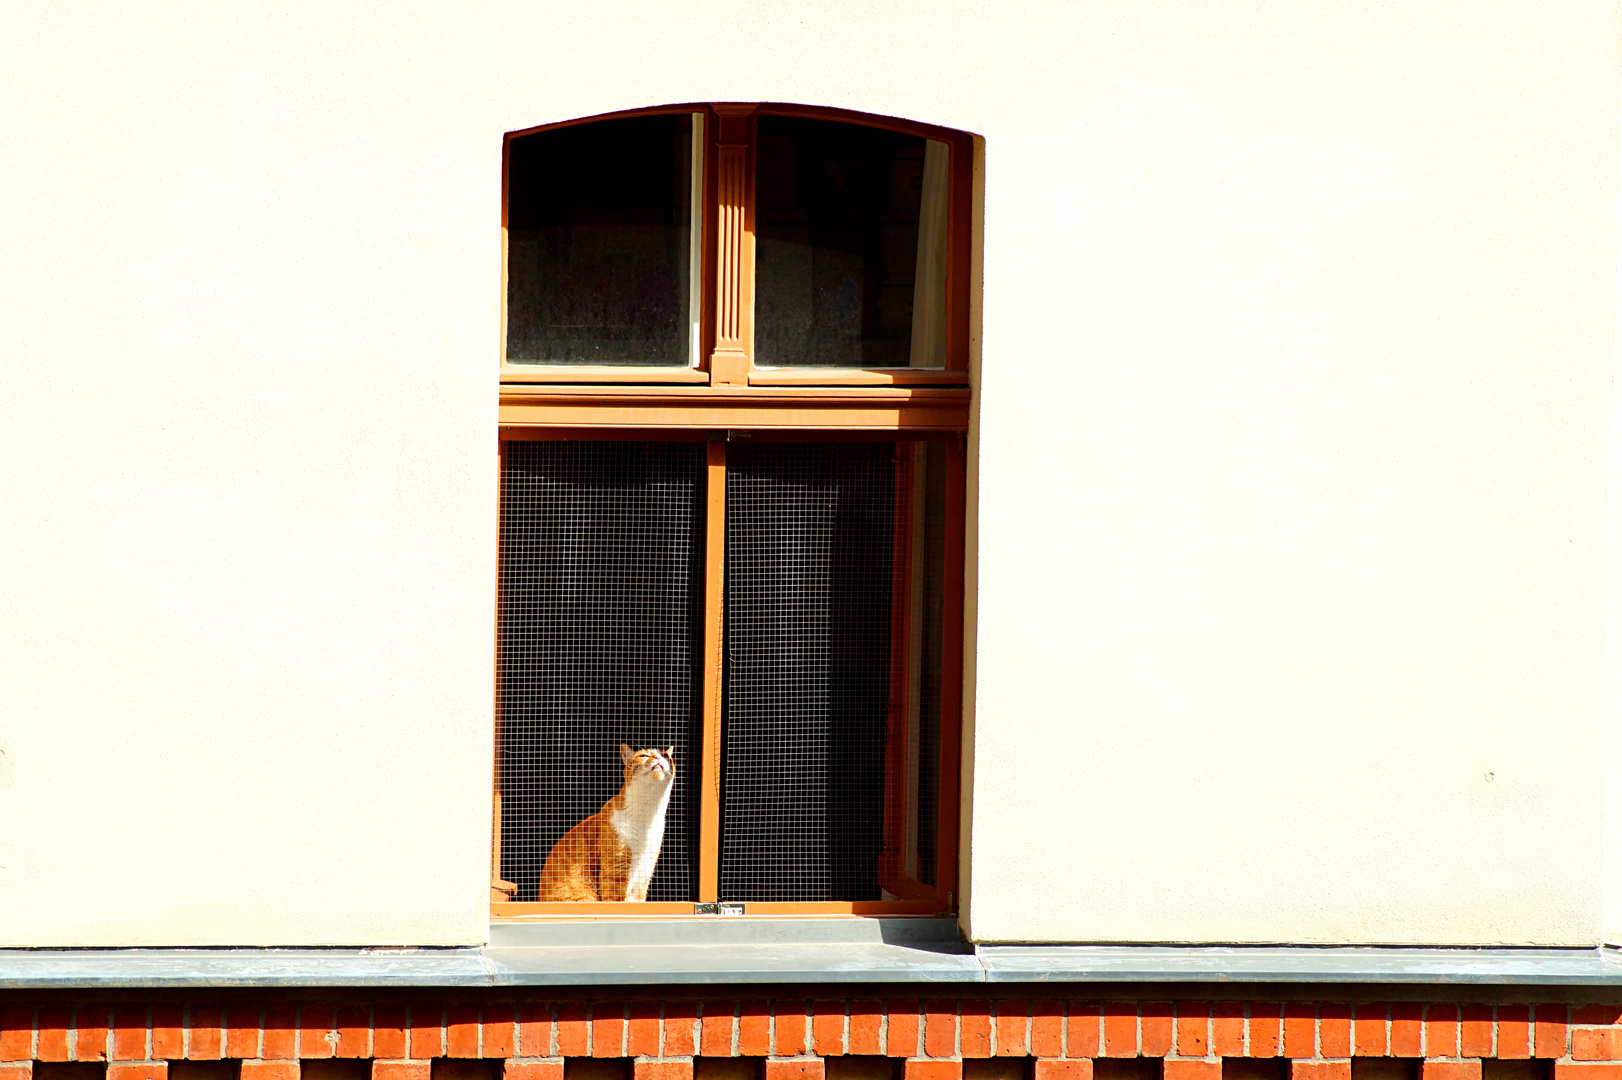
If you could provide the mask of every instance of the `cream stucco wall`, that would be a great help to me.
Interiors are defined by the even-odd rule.
[[[1615,481],[1622,473],[1622,396],[1615,393],[1613,380],[1609,474],[1610,503],[1607,588],[1607,613],[1605,703],[1603,724],[1604,814],[1603,906],[1604,940],[1608,945],[1622,945],[1622,572],[1622,486]],[[1613,337],[1613,371],[1622,375],[1622,270],[1617,277],[1616,332]],[[1622,217],[1617,221],[1619,262],[1622,267]],[[1622,205],[1622,177],[1619,177],[1619,205]]]
[[[1617,91],[1614,9],[1582,6],[1353,9],[1317,5],[1260,25],[1228,16],[1151,33],[1156,61],[1089,85],[1076,139],[1027,152],[1074,183],[1068,208],[1036,228],[998,227],[1020,196],[999,183],[1002,156],[1027,150],[988,134],[986,348],[980,435],[980,544],[972,933],[992,939],[1213,940],[1591,944],[1599,940],[1600,738],[1606,451],[1614,307]],[[1020,400],[996,360],[1054,353],[1047,395]],[[992,282],[1013,251],[1048,271],[1051,284],[1002,302]],[[1067,312],[1062,330],[1040,319],[1041,307]],[[1051,869],[1059,831],[1069,872]],[[1075,67],[1108,66],[1109,45]]]
[[[1617,251],[1619,20],[1613,3],[1224,4],[652,4],[22,4],[1,25],[0,498],[0,944],[476,942],[485,937],[501,132],[553,120],[675,100],[791,100],[909,116],[982,135],[985,149],[972,737],[965,923],[977,939],[1594,942],[1601,933],[1607,468]]]

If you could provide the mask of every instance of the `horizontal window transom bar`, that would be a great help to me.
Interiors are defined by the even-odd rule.
[[[969,390],[960,388],[782,389],[725,391],[711,388],[665,388],[655,392],[639,387],[507,387],[503,387],[500,399],[500,421],[503,426],[756,429],[967,431],[969,414]]]

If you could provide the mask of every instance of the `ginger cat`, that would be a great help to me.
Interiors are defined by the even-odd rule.
[[[673,748],[633,750],[621,743],[620,750],[624,764],[622,789],[597,812],[574,826],[557,841],[547,858],[538,883],[537,901],[644,901],[660,853],[667,809],[674,778]]]

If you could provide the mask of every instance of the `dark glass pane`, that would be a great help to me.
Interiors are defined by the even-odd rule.
[[[693,352],[691,325],[694,251],[692,224],[694,117],[689,113],[593,122],[519,137],[509,143],[507,360],[511,363],[687,366]]]
[[[943,143],[855,124],[767,115],[757,121],[755,355],[761,366],[940,367],[944,351],[944,289],[947,146]]]
[[[507,444],[502,481],[500,541],[501,875],[518,886],[516,901],[532,900],[547,856],[562,834],[601,808],[622,786],[621,742],[638,749],[674,747],[675,778],[665,821],[662,848],[647,900],[680,901],[693,899],[700,762],[695,734],[699,704],[697,627],[702,603],[704,449],[701,443],[515,441]]]
[[[892,551],[894,504],[893,443],[737,444],[728,447],[726,511],[721,899],[751,901],[852,901],[880,899],[878,861],[883,839],[886,725],[891,661]]]

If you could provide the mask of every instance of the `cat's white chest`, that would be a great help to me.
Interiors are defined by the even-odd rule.
[[[651,779],[628,790],[624,806],[610,815],[611,826],[632,854],[627,881],[626,900],[644,900],[661,850],[667,808],[672,784]]]

